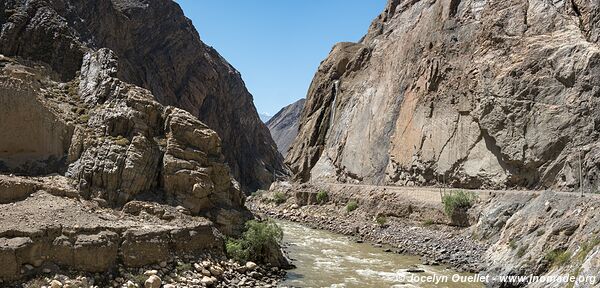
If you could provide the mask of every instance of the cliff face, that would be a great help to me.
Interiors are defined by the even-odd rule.
[[[290,147],[298,133],[298,125],[305,103],[305,98],[298,101],[283,108],[266,123],[270,131],[271,135],[277,146],[279,151],[282,155],[286,155]]]
[[[282,158],[278,153],[267,128],[260,120],[253,104],[251,95],[246,89],[239,73],[212,48],[202,43],[197,32],[176,3],[169,0],[148,1],[142,0],[121,0],[75,1],[64,0],[46,1],[2,1],[0,21],[3,25],[0,41],[0,52],[8,56],[19,56],[29,59],[48,63],[64,82],[74,78],[82,63],[83,56],[88,49],[110,48],[119,59],[119,70],[116,77],[126,82],[150,90],[159,103],[184,109],[201,120],[218,133],[223,142],[223,152],[234,176],[239,180],[245,190],[252,190],[269,185],[273,178],[284,171]]]
[[[367,35],[358,43],[342,43],[335,46],[329,56],[320,66],[309,90],[297,137],[286,159],[298,180],[349,181],[381,184],[428,185],[444,181],[456,187],[513,187],[574,189],[579,186],[579,155],[581,162],[585,189],[595,189],[600,183],[599,103],[600,89],[600,17],[598,3],[593,1],[450,0],[438,1],[410,1],[390,0],[385,10],[372,24]]]
[[[124,82],[115,77],[118,70],[118,61],[111,50],[104,48],[86,53],[79,75],[76,79],[65,83],[52,76],[51,68],[42,64],[33,64],[27,60],[18,60],[4,57],[0,68],[0,98],[2,115],[15,116],[2,122],[2,133],[11,137],[0,142],[0,171],[25,175],[44,175],[57,172],[66,175],[79,194],[86,199],[101,199],[107,206],[120,207],[140,197],[175,206],[184,206],[191,214],[205,216],[214,221],[223,233],[230,234],[240,231],[245,220],[252,217],[244,206],[244,197],[237,182],[233,178],[221,152],[221,141],[218,134],[189,113],[177,108],[159,104],[148,90]]]

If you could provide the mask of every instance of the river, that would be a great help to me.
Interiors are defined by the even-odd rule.
[[[286,280],[282,283],[281,287],[448,287],[455,288],[485,287],[478,283],[468,283],[460,281],[474,274],[456,272],[443,266],[428,266],[422,265],[418,257],[410,256],[387,252],[370,244],[362,243],[357,243],[348,237],[320,230],[312,229],[300,224],[284,221],[276,221],[284,231],[284,248],[297,268],[288,271]],[[407,268],[417,268],[425,271],[417,273],[406,272]],[[431,281],[427,281],[426,277],[430,277]],[[437,281],[441,283],[430,283]]]

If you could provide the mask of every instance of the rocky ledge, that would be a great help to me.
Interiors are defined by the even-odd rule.
[[[50,287],[133,287],[161,287],[145,284],[140,280],[143,275],[150,276],[154,274],[157,281],[177,287],[199,286],[228,287],[232,285],[253,287],[274,285],[286,273],[278,268],[258,267],[254,264],[243,266],[228,260],[223,253],[224,237],[212,222],[205,218],[191,215],[189,210],[181,206],[175,207],[147,201],[130,201],[119,211],[106,207],[106,201],[99,199],[87,200],[80,198],[68,184],[68,179],[61,176],[30,178],[0,176],[0,191],[21,191],[16,196],[22,200],[0,205],[0,278],[9,286],[12,281],[25,278],[30,282],[46,284]]]

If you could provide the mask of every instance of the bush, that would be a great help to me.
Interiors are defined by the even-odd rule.
[[[523,246],[522,246],[517,250],[517,254],[516,254],[518,258],[522,258],[526,253],[529,248],[529,245],[527,244]]]
[[[181,272],[185,271],[189,271],[192,270],[193,267],[192,266],[190,263],[186,263],[180,262],[182,263],[178,263],[176,267],[177,271]]]
[[[87,114],[83,114],[78,117],[78,121],[81,123],[86,123],[90,120],[90,116]]]
[[[598,245],[600,244],[600,238],[594,238],[594,239],[581,245],[581,247],[578,253],[577,254],[577,259],[581,261],[584,261],[587,257],[590,252]]]
[[[515,239],[511,239],[509,242],[509,247],[513,250],[517,249],[518,246],[516,241]]]
[[[460,190],[447,195],[442,196],[442,202],[444,206],[444,210],[446,214],[450,217],[454,215],[457,210],[466,210],[472,207],[476,201],[477,197],[473,192],[468,192]]]
[[[287,199],[287,196],[283,193],[278,191],[274,193],[273,198],[273,202],[279,205],[280,204],[285,203]]]
[[[325,191],[319,191],[316,196],[317,203],[319,204],[323,204],[328,201],[328,193]]]
[[[115,142],[117,145],[122,146],[128,146],[130,145],[130,141],[126,138],[120,135],[116,138]]]
[[[379,216],[377,216],[376,219],[377,224],[379,224],[381,226],[385,225],[387,222],[387,218],[385,216],[381,215]]]
[[[347,205],[346,208],[347,212],[351,212],[357,209],[358,207],[358,203],[354,200],[350,200]]]
[[[549,252],[545,255],[544,259],[545,259],[550,262],[552,266],[562,266],[566,264],[570,261],[571,257],[571,253],[563,249],[556,249],[554,250]]]
[[[436,223],[431,219],[428,219],[424,221],[423,224],[425,226],[430,226]]]
[[[245,262],[250,260],[258,262],[262,262],[264,256],[268,254],[273,247],[278,247],[283,237],[283,230],[272,220],[268,220],[260,222],[255,220],[251,220],[246,223],[246,230],[239,239],[228,239],[226,246],[226,252],[229,257],[241,262]]]

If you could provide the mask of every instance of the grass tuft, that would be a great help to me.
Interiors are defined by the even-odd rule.
[[[547,253],[543,258],[550,262],[552,266],[560,267],[570,262],[571,257],[571,253],[563,249],[556,249]]]
[[[328,193],[325,191],[322,190],[317,193],[316,198],[318,204],[323,204],[327,202],[328,200]]]
[[[276,204],[278,205],[286,202],[287,200],[287,196],[283,193],[278,191],[274,193],[272,201]]]
[[[358,207],[358,203],[354,200],[350,200],[347,205],[346,208],[347,212],[349,212],[349,213],[357,209]]]

